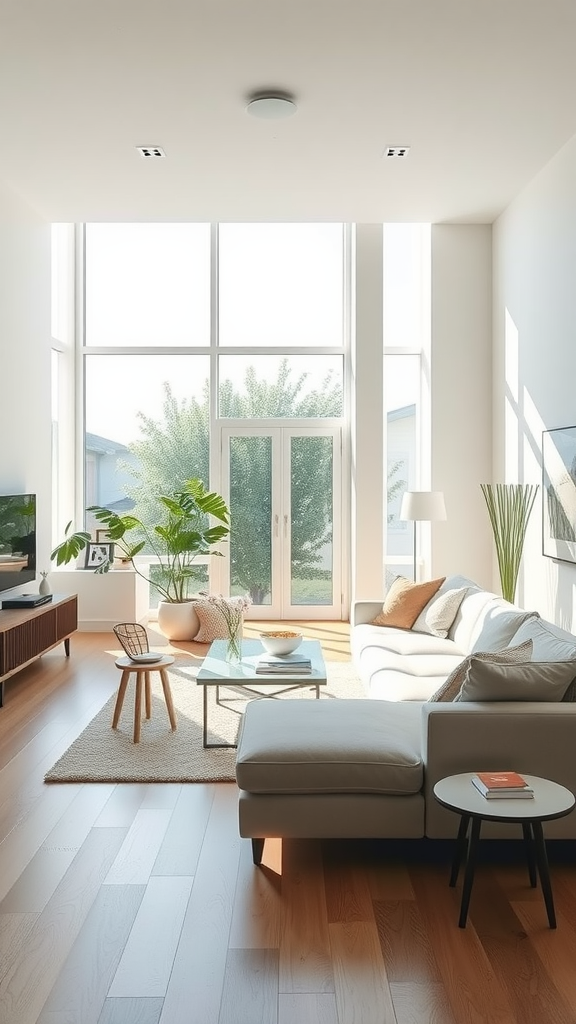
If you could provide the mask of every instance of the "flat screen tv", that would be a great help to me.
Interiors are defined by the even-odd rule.
[[[36,494],[17,494],[15,495],[0,495],[0,593],[35,581],[36,575]]]

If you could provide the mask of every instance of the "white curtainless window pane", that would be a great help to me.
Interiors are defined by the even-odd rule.
[[[343,413],[343,358],[339,356],[279,356],[263,355],[222,355],[219,360],[219,416],[226,418],[314,418],[341,417]]]
[[[342,224],[220,224],[219,229],[219,338],[221,346],[341,346],[343,342],[344,254],[344,228]]]
[[[91,346],[204,346],[210,344],[210,224],[86,224],[86,345]]]
[[[400,520],[400,510],[403,493],[407,490],[418,489],[419,472],[418,457],[417,428],[420,418],[421,362],[419,355],[384,355],[384,393],[386,414],[387,464],[387,531],[386,542],[387,566],[393,574],[406,574],[411,577],[413,544],[412,523]]]
[[[134,510],[138,517],[146,520],[152,494],[173,492],[185,480],[197,476],[207,482],[209,467],[209,412],[208,399],[209,357],[193,355],[134,355],[89,355],[85,361],[85,453],[86,505],[97,504],[123,511]]]

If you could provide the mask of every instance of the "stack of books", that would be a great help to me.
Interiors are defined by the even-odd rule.
[[[256,664],[256,674],[300,675],[310,674],[312,670],[311,660],[307,657],[296,653],[284,656],[277,656],[265,654],[261,655]]]
[[[534,798],[534,792],[521,775],[513,771],[505,771],[503,772],[479,772],[474,775],[471,780],[473,784],[486,799]]]

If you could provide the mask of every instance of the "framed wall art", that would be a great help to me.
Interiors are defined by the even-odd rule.
[[[543,538],[542,551],[545,556],[576,563],[576,425],[544,431],[542,437],[542,491],[543,501],[542,518]]]
[[[111,565],[114,558],[114,544],[103,542],[89,542],[86,549],[84,569],[96,569],[108,563]]]

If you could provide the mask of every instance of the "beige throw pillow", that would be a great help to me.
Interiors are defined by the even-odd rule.
[[[479,652],[473,655],[468,655],[463,661],[459,663],[439,689],[429,698],[429,702],[450,702],[455,700],[460,692],[473,657],[478,660],[501,665],[522,663],[530,660],[532,653],[532,640],[528,640],[513,648],[508,648],[502,651],[490,652]]]
[[[200,625],[199,630],[194,638],[198,642],[205,643],[209,643],[216,639],[227,639],[229,636],[229,627],[223,614],[217,604],[207,601],[194,601],[194,608],[198,617]]]
[[[399,628],[410,629],[423,609],[444,582],[445,577],[418,584],[399,576],[393,582],[387,594],[381,611],[370,624],[381,626],[391,626]]]
[[[446,638],[468,589],[467,587],[449,589],[436,595],[427,604],[417,618],[412,627],[414,631],[421,632],[441,638]]]

